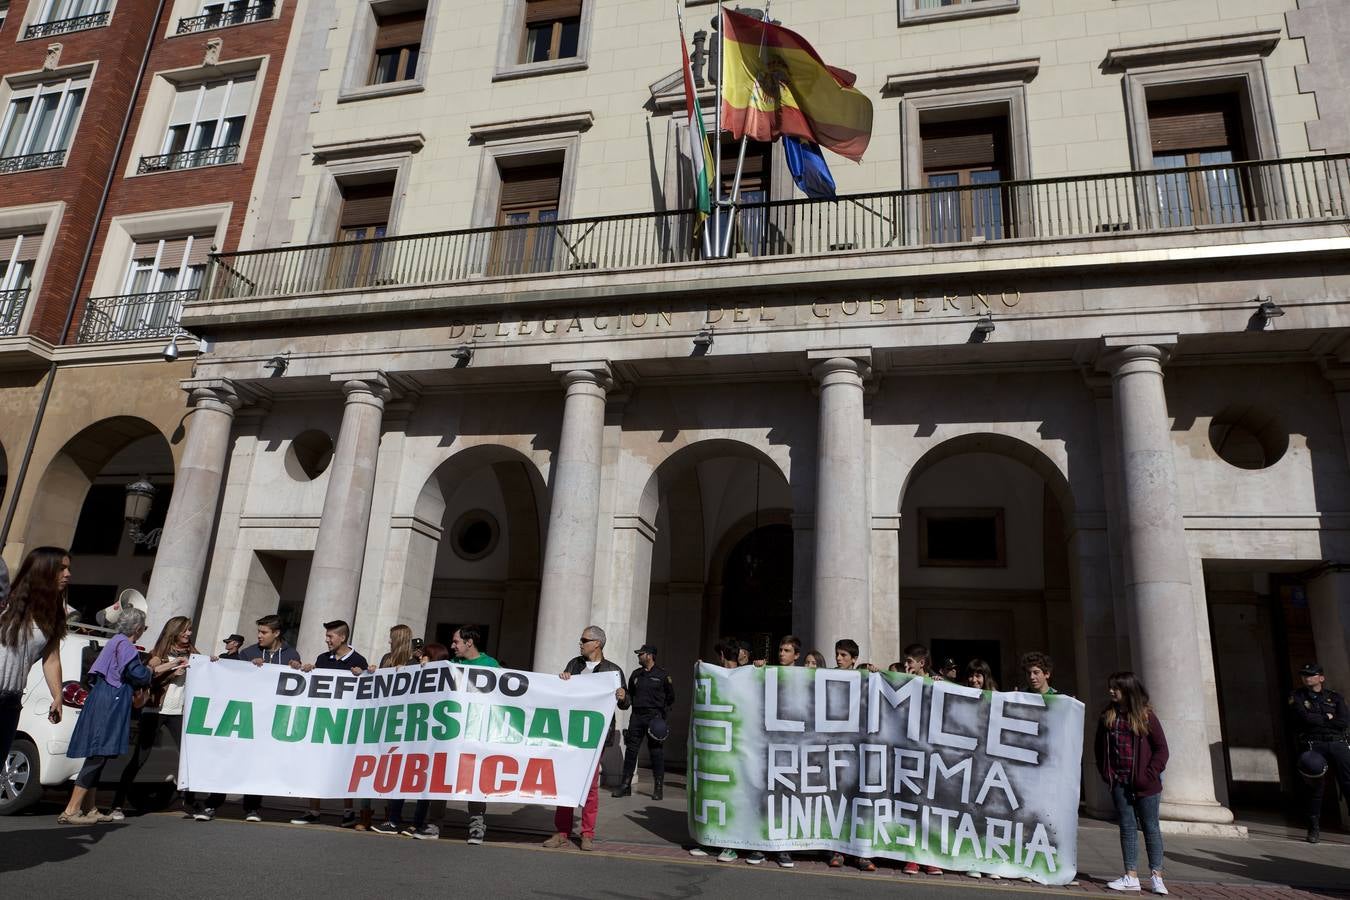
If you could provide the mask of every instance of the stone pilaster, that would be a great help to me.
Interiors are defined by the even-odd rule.
[[[175,476],[173,494],[161,535],[148,592],[149,612],[147,634],[157,635],[165,622],[175,616],[195,616],[221,495],[224,472],[229,454],[235,412],[241,405],[240,395],[234,383],[214,378],[183,381],[182,388],[188,392],[191,409],[186,419],[183,456]]]
[[[612,383],[607,362],[554,363],[552,370],[560,375],[565,391],[559,446],[550,469],[550,514],[542,568],[534,665],[535,671],[556,672],[577,652],[577,638],[590,622],[594,588],[606,397]]]
[[[1207,730],[1205,697],[1190,678],[1177,677],[1178,666],[1195,660],[1200,644],[1183,518],[1178,505],[1177,480],[1161,369],[1175,338],[1151,335],[1107,337],[1104,363],[1111,376],[1116,413],[1120,466],[1121,500],[1127,576],[1126,586],[1135,670],[1150,691],[1152,702],[1168,737],[1170,752],[1161,817],[1182,822],[1231,823],[1233,814],[1217,801]]]
[[[332,463],[306,592],[297,649],[307,661],[325,650],[323,622],[339,619],[354,623],[372,504],[384,406],[391,393],[385,376],[380,372],[334,373],[332,380],[341,384],[346,399]]]
[[[865,645],[871,637],[871,606],[869,592],[870,524],[866,477],[864,380],[869,373],[870,351],[865,350],[817,351],[808,356],[814,361],[813,374],[819,384],[819,404],[814,535],[813,621],[813,644],[828,653],[837,639],[852,638]],[[871,651],[864,645],[864,656]]]

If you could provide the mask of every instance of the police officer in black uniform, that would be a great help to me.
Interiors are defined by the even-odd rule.
[[[1293,691],[1288,700],[1297,738],[1298,757],[1296,767],[1309,786],[1308,825],[1307,842],[1316,843],[1320,841],[1320,813],[1328,770],[1333,769],[1343,797],[1350,801],[1350,710],[1344,697],[1324,686],[1325,679],[1322,666],[1310,662],[1299,671],[1304,686]]]
[[[666,722],[669,712],[675,701],[675,696],[672,679],[666,671],[656,664],[657,648],[650,644],[645,644],[636,651],[640,665],[630,674],[627,691],[633,710],[625,736],[625,754],[622,784],[611,793],[613,797],[631,796],[633,779],[642,743],[647,738],[653,774],[653,800],[663,799],[664,761],[663,742],[668,731]]]

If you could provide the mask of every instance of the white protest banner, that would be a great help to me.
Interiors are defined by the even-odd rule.
[[[589,788],[613,717],[618,677],[615,673],[584,674],[564,681],[555,675],[446,663],[407,666],[358,675],[344,671],[316,669],[307,673],[292,668],[194,656],[189,667],[179,777],[181,789],[277,796],[415,798],[509,802],[565,806],[580,804]]]
[[[695,672],[695,699],[689,749],[689,827],[692,836],[705,846],[772,851],[822,849],[866,857],[905,860],[949,870],[1028,878],[1047,884],[1064,884],[1074,880],[1084,705],[1069,696],[990,691],[897,673],[778,667],[724,669],[700,663]]]

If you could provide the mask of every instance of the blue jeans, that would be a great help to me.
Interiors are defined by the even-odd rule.
[[[1138,843],[1137,830],[1143,829],[1150,870],[1160,872],[1163,866],[1163,842],[1159,824],[1160,794],[1142,797],[1136,796],[1132,789],[1119,782],[1113,782],[1111,792],[1118,818],[1121,849],[1126,872],[1137,871]]]

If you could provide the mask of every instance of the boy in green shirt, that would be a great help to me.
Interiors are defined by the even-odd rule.
[[[454,662],[465,665],[500,668],[500,663],[494,658],[481,651],[478,646],[482,641],[481,631],[474,625],[463,625],[456,630],[452,638],[451,647]],[[467,805],[469,819],[467,843],[471,845],[479,845],[484,842],[486,835],[486,803],[482,801],[470,801]]]

